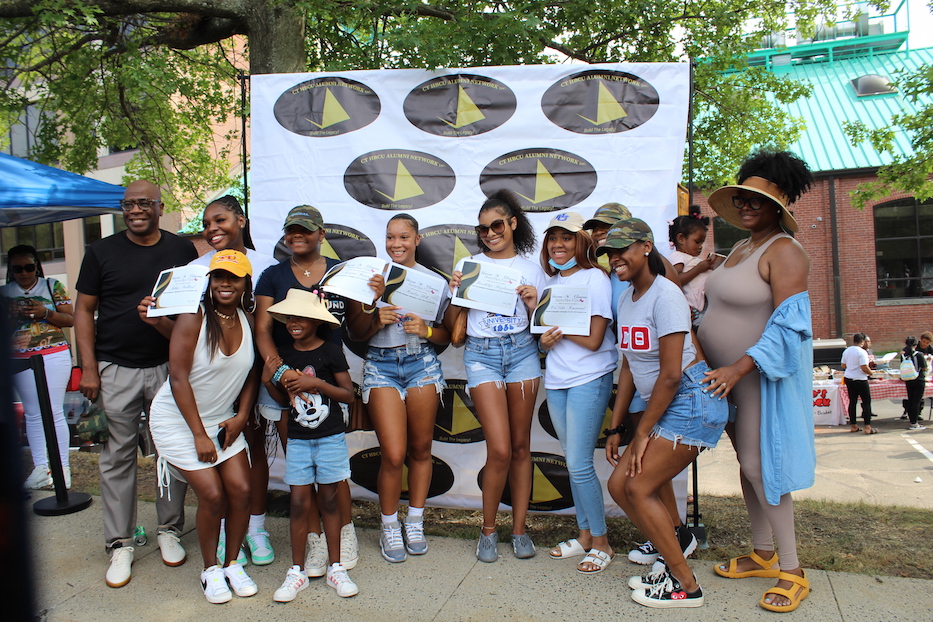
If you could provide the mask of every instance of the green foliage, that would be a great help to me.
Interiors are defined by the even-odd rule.
[[[209,191],[230,186],[226,156],[240,138],[235,130],[217,137],[214,128],[233,119],[240,101],[235,91],[234,34],[246,35],[253,64],[277,71],[295,71],[281,51],[303,50],[310,71],[389,68],[433,68],[569,62],[667,62],[703,59],[696,69],[695,183],[702,188],[730,180],[739,162],[754,147],[766,144],[785,146],[797,138],[801,124],[780,111],[776,103],[791,101],[805,92],[800,86],[762,70],[744,70],[744,58],[763,34],[785,28],[787,11],[797,11],[796,28],[807,30],[819,16],[835,13],[834,0],[775,2],[771,0],[604,0],[510,0],[506,1],[452,0],[434,6],[411,0],[257,0],[171,1],[175,13],[145,13],[160,5],[152,0],[0,0],[0,57],[5,61],[7,86],[0,90],[0,131],[16,122],[27,101],[36,102],[46,116],[33,157],[81,173],[96,167],[98,154],[105,146],[140,146],[139,153],[126,168],[128,176],[149,178],[173,189],[169,204],[195,203]],[[275,18],[284,12],[305,18],[304,40],[276,35]]]
[[[895,82],[899,90],[916,108],[915,112],[892,115],[889,126],[870,130],[863,122],[853,122],[844,124],[845,131],[853,145],[868,142],[877,152],[890,154],[892,161],[878,170],[878,181],[863,184],[851,192],[854,204],[861,209],[895,192],[902,192],[914,195],[921,202],[933,195],[933,104],[927,103],[933,95],[933,67],[926,66],[914,72],[900,72]],[[900,138],[907,138],[913,153],[905,156],[894,144]]]

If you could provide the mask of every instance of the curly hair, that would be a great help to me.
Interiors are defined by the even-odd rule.
[[[807,163],[790,152],[761,149],[751,154],[740,167],[737,177],[739,184],[751,177],[761,177],[777,185],[788,197],[788,204],[793,203],[808,190],[815,181]]]
[[[513,233],[513,244],[516,251],[519,255],[526,255],[535,249],[536,243],[534,228],[522,209],[517,197],[512,191],[501,189],[491,194],[479,209],[479,214],[494,208],[507,217],[516,219],[516,227]],[[481,252],[485,252],[489,250],[483,242],[479,235],[477,235],[477,242]]]
[[[700,208],[696,205],[691,205],[689,209],[689,214],[676,217],[669,226],[669,241],[676,246],[677,242],[677,235],[682,234],[688,239],[695,231],[702,230],[707,231],[710,221],[709,217],[702,217],[700,214]]]

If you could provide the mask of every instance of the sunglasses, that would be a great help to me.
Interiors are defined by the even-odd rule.
[[[128,212],[132,211],[134,204],[144,211],[151,211],[159,202],[151,199],[141,198],[143,199],[125,200],[118,201],[123,211]]]
[[[29,263],[31,264],[17,265],[11,265],[10,267],[13,274],[19,274],[25,272],[30,273],[35,272],[37,267],[35,263]]]
[[[489,225],[479,225],[474,228],[478,236],[482,238],[489,235],[490,230],[495,234],[502,234],[505,230],[507,223],[511,218],[507,219],[498,219],[494,221]]]
[[[769,200],[761,196],[743,197],[735,194],[732,198],[732,203],[737,209],[741,209],[746,206],[753,210],[760,210]]]

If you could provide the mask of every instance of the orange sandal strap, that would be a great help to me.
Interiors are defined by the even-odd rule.
[[[773,587],[765,591],[759,603],[761,607],[771,611],[780,612],[789,612],[795,610],[805,598],[809,595],[810,589],[810,584],[806,576],[800,576],[790,573],[780,572],[778,576],[779,582],[781,580],[790,582],[795,585],[791,588]],[[778,606],[771,603],[766,603],[765,598],[770,594],[774,594],[784,596],[789,599],[790,603],[785,606]]]
[[[759,577],[772,578],[778,576],[779,570],[772,567],[779,560],[776,551],[768,561],[764,559],[753,551],[746,555],[730,559],[728,570],[722,570],[717,564],[714,568],[715,572],[721,576],[728,578],[736,578]],[[760,568],[741,572],[737,570],[739,561],[745,558],[748,558],[757,564]]]

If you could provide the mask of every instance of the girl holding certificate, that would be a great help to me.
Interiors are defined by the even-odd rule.
[[[572,286],[587,289],[590,305],[590,327],[588,336],[566,335],[556,325],[541,335],[539,347],[547,356],[544,380],[549,413],[566,460],[579,529],[579,536],[559,544],[549,552],[553,559],[563,559],[584,556],[577,566],[578,572],[588,574],[601,572],[613,559],[613,551],[608,542],[602,490],[594,465],[594,451],[611,392],[618,355],[608,328],[612,318],[610,281],[606,273],[598,266],[592,238],[583,231],[584,218],[579,214],[567,211],[552,219],[546,232],[541,252],[541,264],[548,276],[547,287]]]
[[[431,451],[435,419],[441,393],[445,387],[441,367],[432,344],[448,344],[450,333],[441,323],[446,305],[442,304],[436,321],[427,321],[392,305],[378,308],[353,302],[349,312],[351,337],[356,341],[369,341],[369,348],[363,368],[362,397],[368,408],[381,448],[381,464],[378,477],[378,490],[382,515],[380,546],[383,557],[391,563],[405,562],[408,554],[419,555],[428,552],[424,533],[423,515],[433,469]],[[417,221],[408,214],[397,214],[388,221],[386,233],[386,253],[392,262],[417,271],[433,274],[429,269],[415,262],[415,253],[420,240]],[[403,524],[399,521],[398,510],[406,456],[408,460],[409,508]],[[369,281],[378,301],[387,289],[383,275],[376,275]]]
[[[675,527],[680,518],[671,514],[660,495],[675,476],[694,460],[703,448],[715,447],[728,419],[728,403],[709,394],[703,383],[708,367],[692,342],[689,305],[678,287],[663,277],[665,270],[648,225],[639,219],[621,219],[611,228],[598,254],[608,253],[611,268],[619,279],[628,281],[632,286],[621,295],[618,311],[619,346],[624,356],[610,428],[607,432],[606,458],[616,468],[608,481],[608,489],[613,498],[660,553],[667,565],[642,577],[631,577],[632,599],[650,608],[697,607],[703,604],[703,593],[687,563]],[[647,403],[630,443],[619,457],[620,426],[636,389]]]
[[[540,267],[521,256],[533,251],[535,244],[534,230],[514,194],[503,189],[492,195],[481,207],[478,218],[477,235],[482,254],[469,258],[471,262],[496,265],[519,272],[513,314],[506,315],[452,306],[446,318],[449,327],[454,327],[460,314],[467,313],[466,344],[463,360],[467,376],[467,385],[486,439],[487,456],[482,485],[483,524],[476,552],[479,561],[494,562],[497,558],[496,513],[508,478],[510,484],[513,519],[512,547],[516,558],[529,558],[535,555],[534,544],[527,534],[525,523],[532,488],[532,467],[530,449],[530,430],[541,371],[536,343],[530,332],[529,314],[537,302],[537,292],[544,286],[544,275]],[[451,277],[451,291],[457,291],[463,280],[462,259]]]

